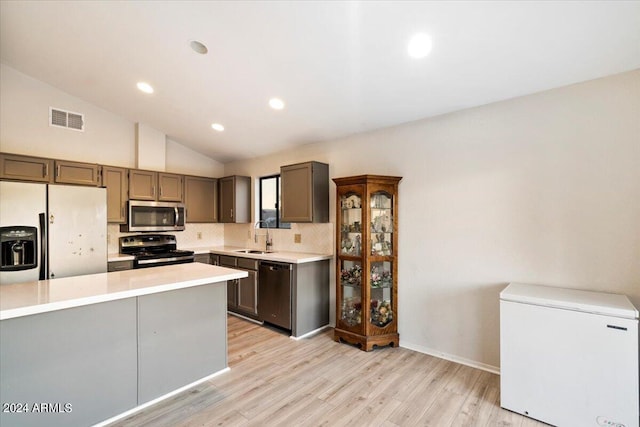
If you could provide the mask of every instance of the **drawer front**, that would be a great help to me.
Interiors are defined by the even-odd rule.
[[[237,265],[237,258],[235,257],[220,255],[220,266],[236,267]]]
[[[242,258],[238,258],[237,261],[237,267],[252,270],[257,270],[259,265],[259,261],[254,259]]]
[[[209,254],[197,254],[195,255],[194,256],[194,262],[209,264],[211,263],[211,259]]]
[[[126,260],[128,261],[116,261],[108,262],[108,272],[119,271],[128,270],[133,269],[133,261]]]

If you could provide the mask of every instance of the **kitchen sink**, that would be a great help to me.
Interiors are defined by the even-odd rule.
[[[271,254],[274,252],[269,252],[260,250],[244,249],[240,249],[242,250],[235,250],[234,252],[240,253],[253,254]]]

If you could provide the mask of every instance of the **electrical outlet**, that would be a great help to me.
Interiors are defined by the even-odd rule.
[[[294,234],[294,243],[301,243],[301,234]]]
[[[197,239],[200,240],[202,239],[202,232],[197,232]]]

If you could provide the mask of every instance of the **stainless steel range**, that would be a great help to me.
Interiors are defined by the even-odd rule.
[[[134,269],[142,268],[194,262],[194,251],[178,250],[175,235],[155,234],[141,234],[119,238],[120,253],[134,256]]]

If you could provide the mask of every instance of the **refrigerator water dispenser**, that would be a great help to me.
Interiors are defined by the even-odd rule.
[[[31,269],[37,267],[37,228],[26,226],[11,226],[9,227],[0,227],[0,245],[1,249],[0,258],[0,271],[15,271]]]

